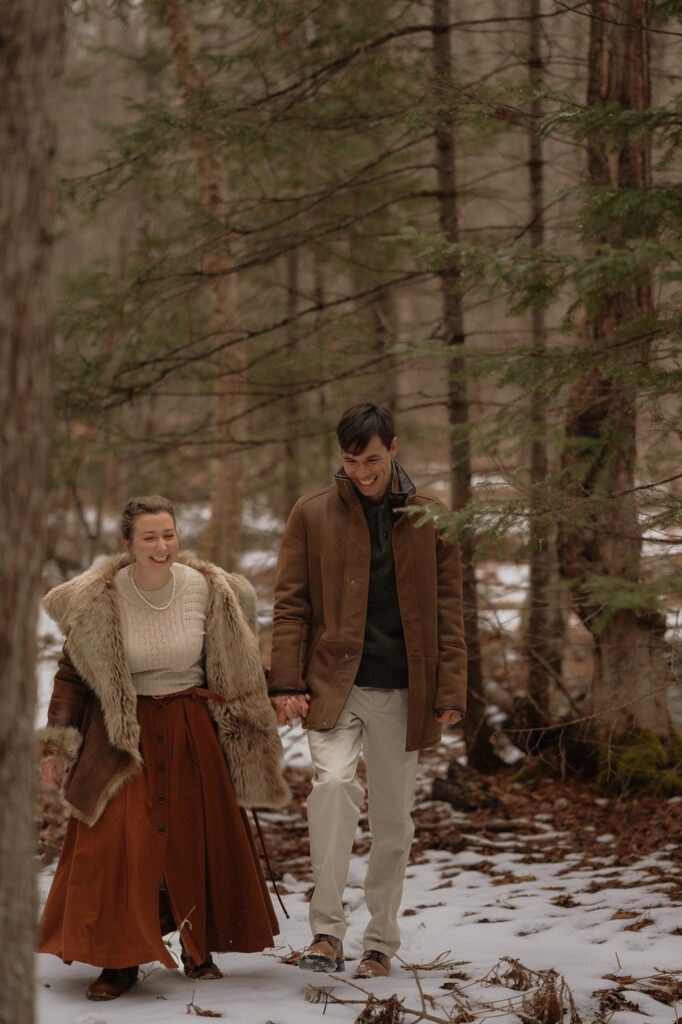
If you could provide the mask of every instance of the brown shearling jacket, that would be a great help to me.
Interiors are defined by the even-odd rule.
[[[362,503],[345,472],[340,470],[332,485],[299,499],[290,515],[281,544],[277,567],[271,667],[268,681],[270,696],[291,692],[308,692],[311,699],[304,727],[321,730],[333,728],[355,680],[363,650],[370,567],[370,537]],[[446,540],[432,523],[417,526],[405,509],[432,504],[435,500],[417,491],[398,462],[395,466],[392,502],[397,516],[392,531],[396,584],[408,659],[408,721],[406,745],[408,752],[430,746],[439,741],[443,729],[436,716],[437,709],[452,708],[466,711],[466,652],[462,616],[461,572],[458,546]]]

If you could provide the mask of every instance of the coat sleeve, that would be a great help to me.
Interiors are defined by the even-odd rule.
[[[303,677],[306,651],[310,630],[311,614],[310,591],[308,568],[308,547],[305,523],[299,501],[294,507],[287,523],[279,552],[275,585],[271,664],[268,679],[269,696],[306,692]]]
[[[465,713],[467,694],[467,677],[466,648],[463,621],[462,579],[459,546],[439,534],[436,544],[439,657],[435,710],[452,709]]]
[[[47,715],[47,726],[38,731],[38,739],[41,745],[41,759],[63,758],[68,767],[76,760],[82,741],[81,727],[91,695],[91,690],[77,672],[65,648],[59,661]]]

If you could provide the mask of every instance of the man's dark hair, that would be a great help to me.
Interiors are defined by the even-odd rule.
[[[338,423],[336,430],[339,443],[342,451],[360,455],[365,449],[374,435],[378,435],[385,448],[390,448],[393,439],[396,435],[395,425],[391,414],[386,408],[370,403],[361,403],[351,407],[345,411]]]

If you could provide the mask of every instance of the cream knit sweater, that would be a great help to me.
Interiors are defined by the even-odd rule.
[[[173,601],[169,608],[162,610],[151,609],[136,593],[129,574],[130,566],[126,566],[117,572],[114,580],[118,595],[123,641],[133,681],[138,694],[158,696],[174,693],[192,686],[204,684],[203,651],[206,613],[208,602],[208,584],[203,574],[185,565],[174,563],[172,569],[176,583]],[[162,590],[145,591],[138,587],[146,600],[159,608],[168,603],[172,592],[172,579]]]

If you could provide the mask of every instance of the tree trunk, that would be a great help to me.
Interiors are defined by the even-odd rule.
[[[350,260],[353,267],[352,285],[355,298],[353,303],[355,320],[359,335],[359,344],[372,359],[371,375],[364,386],[373,401],[388,408],[395,414],[397,410],[398,388],[398,374],[397,361],[390,349],[396,340],[398,318],[394,292],[390,284],[380,288],[381,273],[368,271],[367,264],[381,266],[381,253],[373,250],[367,238],[353,236],[350,245]],[[373,285],[374,289],[371,295],[363,294]]]
[[[372,312],[377,353],[382,357],[379,366],[379,377],[375,391],[378,402],[393,411],[397,410],[399,387],[397,361],[389,349],[397,342],[398,320],[394,290],[389,286],[380,291],[372,301]]]
[[[287,318],[289,322],[287,330],[287,349],[293,370],[289,377],[293,385],[291,394],[287,400],[286,416],[288,425],[288,435],[284,444],[283,489],[284,493],[283,506],[284,518],[287,518],[301,492],[300,477],[300,444],[298,435],[301,428],[300,417],[301,398],[296,391],[296,382],[300,352],[299,334],[300,328],[295,319],[299,308],[300,287],[299,276],[300,250],[296,248],[290,250],[286,258],[287,280]]]
[[[202,549],[203,555],[228,570],[236,568],[241,547],[241,538],[247,405],[245,355],[241,344],[229,342],[229,327],[234,321],[235,300],[227,235],[228,216],[227,181],[223,163],[214,146],[197,130],[191,136],[201,207],[216,227],[215,240],[207,245],[204,263],[210,297],[210,313],[209,330],[215,346],[223,346],[218,356],[219,370],[215,379],[213,398],[213,419],[216,454],[211,466],[211,518]],[[163,0],[163,13],[170,35],[175,72],[181,87],[187,116],[196,116],[196,104],[208,87],[198,63],[199,54],[184,0]]]
[[[330,474],[335,472],[340,464],[340,459],[335,434],[327,428],[330,424],[332,414],[330,408],[328,384],[324,385],[318,389],[317,412],[321,429],[321,452],[322,466],[326,468]],[[328,351],[329,340],[326,336],[326,324],[324,310],[326,299],[328,268],[326,259],[316,246],[313,251],[313,274],[316,311],[315,316],[315,332],[318,339],[325,338],[324,353]],[[326,364],[322,362],[322,376],[328,376]]]
[[[530,460],[531,507],[529,527],[530,537],[529,584],[529,614],[524,644],[528,673],[527,681],[528,705],[525,711],[526,724],[530,726],[546,724],[548,718],[551,679],[560,673],[561,656],[560,643],[548,599],[554,563],[553,552],[555,548],[553,537],[538,513],[538,506],[542,504],[542,492],[547,476],[547,458],[546,443],[547,431],[546,398],[540,387],[531,387],[529,416],[531,431]],[[529,151],[528,165],[530,204],[530,244],[533,249],[540,249],[544,243],[544,166],[541,137],[538,128],[542,112],[540,100],[535,97],[531,104],[531,121],[528,135]],[[530,0],[530,31],[528,68],[530,85],[540,84],[543,69],[540,29],[541,0]],[[534,354],[541,358],[545,352],[547,335],[544,309],[536,306],[530,312]]]
[[[56,200],[55,133],[49,106],[61,65],[63,34],[63,8],[49,0],[8,0],[3,10],[3,28],[0,43],[0,84],[3,100],[0,109],[0,282],[0,398],[2,413],[0,516],[0,632],[0,674],[4,704],[0,718],[0,931],[6,947],[0,962],[0,1023],[29,1024],[34,1018],[33,974],[36,909],[34,866],[35,862],[34,727],[36,627],[45,536],[50,418],[51,304],[49,265]]]
[[[463,359],[460,353],[465,340],[462,300],[457,290],[460,276],[457,264],[451,260],[440,271],[441,298],[444,339],[451,354],[448,365],[448,415],[450,435],[451,496],[453,508],[457,509],[465,505],[471,497],[471,463],[468,430],[468,406]],[[442,233],[448,241],[454,243],[459,240],[454,130],[449,113],[453,79],[449,24],[450,18],[449,0],[433,0],[433,67],[436,96],[440,98],[436,132],[438,189],[440,196],[439,220]],[[467,540],[461,544],[465,636],[467,645],[467,674],[468,702],[464,731],[468,759],[471,767],[483,771],[498,767],[499,761],[491,745],[491,732],[487,722],[478,625],[477,587],[473,563],[473,542]]]
[[[633,489],[636,448],[636,389],[626,373],[614,379],[595,366],[571,391],[566,432],[569,441],[564,458],[567,484],[586,511],[576,524],[562,522],[559,541],[562,574],[573,582],[573,605],[595,637],[596,657],[592,699],[597,735],[602,741],[622,735],[635,725],[665,736],[668,732],[663,616],[652,610],[619,609],[601,622],[602,603],[587,581],[637,583],[639,576],[641,538]],[[588,104],[596,107],[617,103],[625,109],[643,110],[651,106],[646,4],[632,1],[597,0],[591,5]],[[648,188],[651,180],[649,143],[625,141],[616,151],[596,136],[588,140],[588,173],[591,186],[625,189]],[[619,328],[651,312],[652,300],[649,284],[639,282],[605,298],[587,326],[587,349],[614,339]],[[636,339],[620,346],[621,365],[646,366],[650,342]],[[624,228],[619,224],[610,241],[625,239]],[[589,444],[589,463],[574,453]]]

